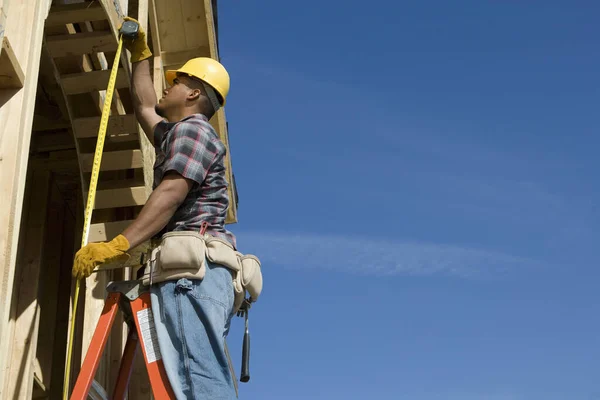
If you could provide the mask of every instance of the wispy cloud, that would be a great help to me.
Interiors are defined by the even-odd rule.
[[[384,276],[404,275],[421,276],[441,275],[468,278],[487,278],[501,275],[519,268],[528,268],[541,265],[539,261],[503,253],[467,247],[432,243],[422,243],[406,241],[396,241],[376,238],[339,235],[324,235],[308,233],[299,234],[270,232],[236,232],[241,252],[256,254],[264,264],[264,268],[283,267],[293,269],[315,268],[333,270],[356,274]]]
[[[467,392],[465,393],[444,393],[439,395],[427,396],[424,397],[423,400],[522,400],[525,398],[521,395],[506,393],[475,393]]]

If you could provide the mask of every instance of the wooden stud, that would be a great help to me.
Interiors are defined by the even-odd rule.
[[[107,135],[119,135],[136,133],[138,128],[137,121],[134,114],[127,115],[117,115],[109,117],[107,129]],[[101,117],[88,117],[86,118],[80,118],[73,120],[73,127],[74,133],[77,138],[86,138],[97,137],[100,123],[101,121]]]
[[[119,234],[131,224],[134,220],[128,220],[124,221],[108,222],[92,224],[90,227],[89,242],[98,242],[110,240]]]
[[[17,251],[28,157],[40,62],[40,51],[42,47],[44,22],[50,2],[49,0],[32,0],[25,2],[15,2],[11,8],[11,14],[7,21],[5,37],[10,37],[12,47],[27,78],[21,90],[13,89],[16,93],[2,96],[3,105],[0,109],[0,197],[3,203],[0,209],[0,398],[13,398],[7,394],[8,374],[14,367],[11,363],[12,344],[10,332],[14,324],[10,317],[10,312]]]
[[[96,200],[94,209],[100,209],[133,206],[144,205],[148,197],[144,186],[139,187],[130,187],[115,189],[98,190],[96,194]]]
[[[38,301],[38,292],[39,280],[44,257],[44,245],[46,237],[47,208],[49,200],[49,191],[51,179],[50,171],[33,171],[31,187],[36,188],[36,195],[32,195],[30,199],[28,218],[23,235],[23,246],[20,253],[20,266],[18,276],[15,277],[15,294],[13,301],[16,306],[14,316],[15,320],[14,329],[14,335],[10,365],[10,378],[8,382],[8,392],[2,397],[11,399],[24,398],[31,398],[33,389],[33,361],[36,351],[40,313],[40,307]]]
[[[128,169],[143,168],[144,165],[141,150],[125,150],[121,151],[107,152],[103,154],[100,167],[101,171],[121,170]],[[81,164],[84,172],[91,172],[93,167],[94,154],[81,154]]]
[[[110,32],[101,31],[99,32],[89,32],[51,36],[47,37],[46,45],[52,57],[59,57],[79,55],[109,51],[116,51],[117,43],[114,37]]]
[[[94,71],[61,75],[61,82],[65,94],[70,95],[106,90],[109,81],[111,70],[101,70],[99,71]],[[129,79],[125,72],[121,67],[119,69],[115,84],[115,88],[125,88],[129,86]]]
[[[106,15],[100,3],[96,1],[94,2],[85,2],[63,5],[55,5],[51,7],[50,12],[45,22],[45,27],[55,27],[64,25],[70,23],[74,23],[88,21],[106,20]]]
[[[178,68],[190,59],[197,57],[211,57],[209,46],[202,46],[196,48],[178,51],[172,51],[168,52],[164,51],[161,54],[162,61],[163,67],[171,69]]]
[[[229,145],[228,128],[226,121],[225,109],[221,108],[213,117],[210,122],[218,133],[221,140],[224,143],[228,150],[224,160],[227,172],[227,179],[229,183],[228,194],[230,200],[230,204],[227,211],[226,220],[226,225],[238,222],[237,211],[237,204],[235,200],[236,194],[234,186],[230,147]],[[215,59],[219,59],[217,48],[216,35],[214,24],[214,17],[211,0],[203,0],[206,17],[206,32],[208,37],[208,41],[210,49],[210,56]]]
[[[51,187],[47,217],[46,239],[44,247],[44,257],[42,261],[42,278],[39,283],[40,287],[38,297],[41,313],[39,321],[39,332],[37,340],[38,344],[34,367],[34,378],[39,379],[42,387],[49,388],[51,384],[51,373],[58,309],[59,286],[62,254],[62,248],[65,232],[63,228],[68,217],[67,205],[56,183],[56,177]]]
[[[149,30],[151,32],[152,42],[152,49],[155,56],[161,54],[161,45],[160,34],[158,28],[158,22],[156,12],[156,0],[149,0],[148,3]]]
[[[2,49],[0,55],[0,89],[19,89],[23,87],[25,78],[25,75],[19,62],[10,44],[7,36],[4,36],[2,42]]]

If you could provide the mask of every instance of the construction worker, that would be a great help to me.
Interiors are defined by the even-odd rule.
[[[165,233],[200,232],[223,240],[235,251],[235,236],[223,227],[229,202],[224,162],[226,148],[208,121],[226,101],[230,83],[228,73],[220,63],[210,58],[192,58],[178,70],[167,71],[166,78],[170,85],[158,102],[151,77],[150,50],[147,45],[145,32],[141,29],[136,40],[124,40],[124,47],[130,51],[132,66],[132,96],[137,119],[155,148],[154,189],[137,218],[119,235],[108,243],[91,243],[79,250],[75,257],[73,275],[78,278],[88,277],[97,266],[126,258],[128,251],[150,239],[162,237]],[[228,400],[237,397],[231,364],[224,344],[233,314],[234,291],[231,270],[210,261],[202,256],[205,266],[199,279],[198,265],[189,267],[187,273],[155,278],[150,287],[154,320],[161,354],[169,380],[177,399],[195,399]],[[182,244],[175,256],[195,251],[196,245],[186,247]],[[136,21],[126,16],[125,20]]]

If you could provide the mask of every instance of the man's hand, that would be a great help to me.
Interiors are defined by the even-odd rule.
[[[80,279],[88,277],[97,266],[107,263],[118,261],[125,261],[130,257],[126,252],[130,247],[128,240],[123,235],[119,235],[109,242],[97,243],[91,243],[83,247],[76,253],[72,273],[75,278]]]
[[[129,21],[137,23],[139,27],[137,38],[133,39],[128,39],[124,37],[123,42],[124,47],[131,52],[131,64],[148,58],[152,56],[152,54],[146,42],[146,34],[137,20],[130,17],[125,16],[123,21]],[[120,26],[119,30],[122,28]]]

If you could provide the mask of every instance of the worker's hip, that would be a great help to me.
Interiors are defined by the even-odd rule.
[[[143,284],[152,286],[154,284],[167,281],[177,281],[183,278],[190,280],[203,280],[205,276],[209,263],[225,267],[229,274],[229,278],[234,289],[234,314],[240,308],[244,300],[246,291],[250,293],[252,301],[256,301],[262,290],[262,276],[259,258],[253,255],[245,255],[237,251],[225,240],[191,231],[177,231],[164,234],[159,242],[155,244],[148,254],[145,271],[142,280]]]
[[[183,298],[190,297],[187,301],[200,306],[205,302],[210,302],[219,309],[219,319],[225,318],[229,318],[233,312],[234,298],[234,290],[232,278],[230,270],[220,265],[205,260],[205,271],[202,279],[190,278],[183,278],[168,280],[153,284],[150,289],[152,294],[160,293],[161,298],[166,301],[159,306],[162,313],[161,318],[165,319],[164,310],[170,306],[172,310],[177,307],[181,307],[181,303],[175,304],[176,301],[183,301]],[[192,322],[197,315],[188,315]],[[208,310],[205,306],[203,309]],[[180,312],[184,313],[185,309]]]
[[[233,314],[234,293],[230,270],[206,260],[206,270],[202,280],[184,278],[164,281],[151,286],[152,307],[159,346],[166,372],[177,399],[230,399],[235,398],[231,366],[224,347]]]

